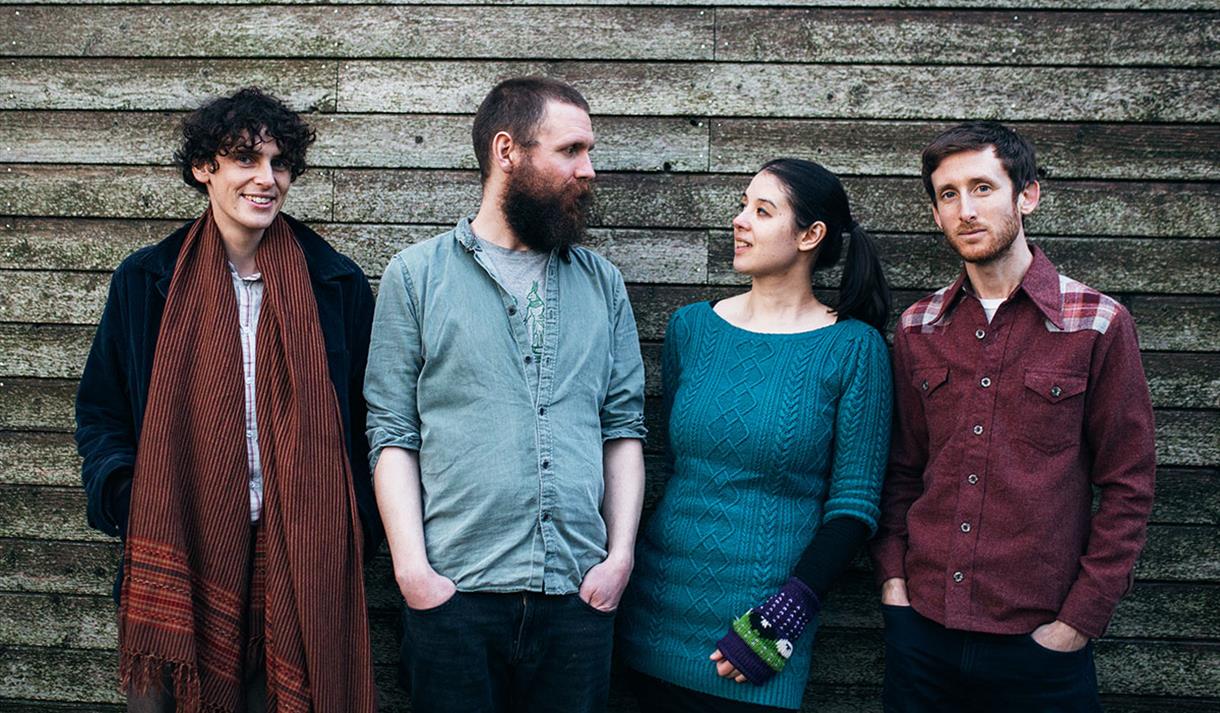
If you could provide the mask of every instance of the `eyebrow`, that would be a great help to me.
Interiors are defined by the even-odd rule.
[[[778,207],[776,203],[768,199],[764,198],[758,198],[757,200],[771,205],[772,207],[776,208]],[[743,200],[749,201],[749,196],[744,192],[740,195]]]

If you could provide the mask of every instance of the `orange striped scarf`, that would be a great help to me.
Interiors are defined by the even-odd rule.
[[[362,570],[362,540],[336,394],[329,378],[325,346],[305,258],[285,219],[278,216],[261,240],[256,257],[266,287],[257,330],[256,399],[264,493],[257,567],[252,568],[243,384],[236,301],[220,236],[209,210],[190,230],[179,253],[160,328],[134,477],[120,612],[120,682],[129,693],[143,692],[170,679],[180,712],[238,711],[253,645],[265,654],[269,712],[370,713],[376,708]]]

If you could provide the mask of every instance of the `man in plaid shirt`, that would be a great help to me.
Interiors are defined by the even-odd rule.
[[[1059,273],[1040,249],[1027,243],[1022,220],[1037,207],[1040,191],[1032,145],[1013,131],[995,122],[970,122],[942,132],[923,152],[922,175],[936,222],[963,261],[963,272],[953,284],[915,303],[903,314],[894,337],[895,428],[878,534],[872,546],[886,626],[885,711],[889,712],[1010,711],[1100,711],[1091,640],[1103,634],[1120,598],[1131,588],[1133,565],[1144,543],[1155,473],[1152,410],[1132,318],[1119,302]],[[1098,509],[1092,512],[1093,488],[1100,492]]]

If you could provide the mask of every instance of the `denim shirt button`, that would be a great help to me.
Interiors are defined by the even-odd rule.
[[[524,362],[527,364],[531,364],[533,362],[533,358],[532,355],[526,355],[524,358]]]
[[[550,465],[550,461],[548,460],[543,460],[541,464],[542,468],[545,469],[549,469]]]
[[[538,412],[539,416],[545,416],[547,410],[545,406],[538,408]]]
[[[512,316],[516,314],[517,310],[516,306],[508,306],[507,311],[508,315]]]
[[[549,522],[551,519],[551,514],[548,512],[543,512],[541,516],[541,520],[544,522]]]

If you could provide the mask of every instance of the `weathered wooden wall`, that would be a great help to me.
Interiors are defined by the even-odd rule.
[[[621,266],[630,285],[655,395],[657,352],[668,313],[685,302],[738,291],[726,228],[750,173],[766,158],[789,154],[813,158],[844,175],[860,219],[879,236],[900,307],[954,277],[954,260],[938,241],[917,176],[919,147],[939,129],[958,119],[989,117],[1013,122],[1038,145],[1045,196],[1028,229],[1067,273],[1119,297],[1136,317],[1156,411],[1160,468],[1156,508],[1136,584],[1097,650],[1099,679],[1111,711],[1216,710],[1220,703],[1220,163],[1220,5],[1216,0],[827,0],[815,3],[756,0],[529,2],[198,4],[50,2],[0,4],[0,711],[117,711],[114,610],[108,596],[118,549],[87,527],[71,433],[73,394],[112,269],[127,252],[160,238],[203,206],[168,166],[175,122],[204,98],[248,84],[261,84],[311,114],[320,134],[311,170],[294,188],[287,206],[377,276],[393,251],[438,232],[476,204],[479,189],[467,132],[476,103],[498,78],[535,71],[568,79],[584,91],[594,109],[601,204],[594,244]],[[882,651],[875,595],[861,561],[832,596],[820,637],[807,710],[877,711]],[[396,594],[384,555],[368,570],[378,672],[388,710],[407,710],[393,682]],[[665,431],[652,415],[653,452]],[[634,709],[616,687],[613,709]]]

